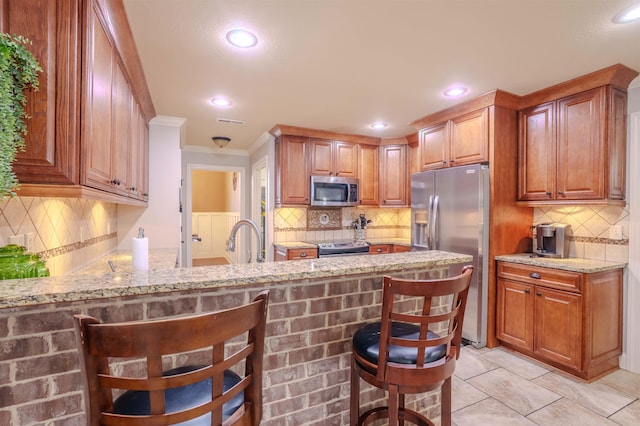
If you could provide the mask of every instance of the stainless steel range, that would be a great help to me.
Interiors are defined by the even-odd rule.
[[[363,255],[369,253],[369,244],[365,242],[343,241],[338,241],[336,242],[328,242],[318,243],[318,255],[320,258],[355,255]]]

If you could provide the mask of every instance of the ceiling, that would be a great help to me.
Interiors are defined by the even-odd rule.
[[[640,71],[640,23],[613,24],[613,15],[638,0],[277,0],[246,1],[212,0],[124,0],[157,115],[185,118],[187,145],[210,147],[220,153],[248,149],[276,124],[388,138],[406,136],[414,131],[409,122],[497,88],[521,95],[618,63]],[[260,38],[257,46],[251,49],[234,48],[225,41],[226,32],[235,28],[249,29]],[[470,88],[464,96],[454,100],[445,98],[442,91],[458,83]],[[221,95],[229,97],[234,105],[224,108],[214,107],[209,100]],[[231,144],[222,150],[212,145],[211,136],[231,137]],[[380,132],[369,127],[374,121],[388,122],[388,127]],[[218,123],[218,118],[242,121],[246,124]]]

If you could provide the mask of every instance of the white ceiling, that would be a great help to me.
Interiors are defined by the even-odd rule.
[[[640,71],[640,22],[620,25],[611,23],[612,16],[638,0],[265,0],[255,1],[207,0],[124,0],[157,115],[186,118],[187,144],[212,146],[211,136],[227,136],[233,140],[226,150],[247,149],[277,123],[337,132],[386,137],[404,136],[414,131],[408,123],[461,101],[443,98],[443,90],[457,83],[470,87],[462,101],[497,88],[521,95],[618,63]],[[239,26],[257,34],[260,43],[251,50],[233,48],[224,41],[226,32]],[[222,94],[233,99],[233,106],[221,109],[210,104],[211,97]],[[386,121],[390,127],[380,132],[368,127],[373,121]],[[217,118],[245,121],[244,125],[217,123]]]

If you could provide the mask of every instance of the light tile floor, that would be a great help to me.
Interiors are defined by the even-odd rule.
[[[563,426],[598,426],[609,425],[640,426],[640,375],[623,370],[618,370],[592,383],[588,383],[501,347],[490,349],[476,349],[466,345],[462,351],[455,370],[452,388],[452,419],[455,426],[512,426],[516,425]]]

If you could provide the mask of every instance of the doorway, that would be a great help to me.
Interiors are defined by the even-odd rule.
[[[235,252],[231,253],[226,251],[226,241],[232,227],[241,218],[242,206],[242,179],[243,169],[239,168],[194,164],[187,164],[186,189],[184,232],[183,237],[185,252],[185,266],[205,266],[244,262],[243,240],[239,240]]]

